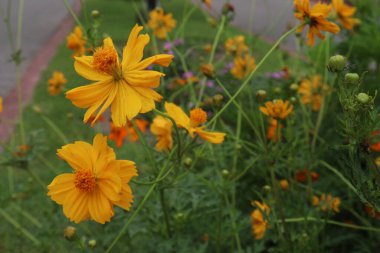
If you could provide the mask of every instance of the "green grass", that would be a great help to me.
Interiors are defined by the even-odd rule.
[[[41,246],[36,246],[19,230],[1,217],[2,223],[0,230],[0,252],[74,252],[77,247],[74,243],[67,242],[63,237],[63,229],[70,224],[62,213],[62,208],[51,201],[46,195],[46,190],[44,186],[48,185],[57,173],[70,171],[68,164],[56,158],[56,149],[66,144],[31,107],[39,105],[44,116],[50,119],[65,135],[70,142],[77,140],[91,141],[96,132],[102,132],[107,134],[108,123],[92,128],[82,123],[84,111],[75,107],[61,94],[55,97],[50,96],[47,90],[47,81],[54,70],[62,71],[68,80],[66,90],[89,83],[79,77],[73,69],[73,61],[70,57],[71,53],[65,46],[65,42],[61,43],[55,56],[51,61],[48,68],[43,73],[36,89],[32,104],[25,109],[24,118],[28,139],[28,143],[32,148],[31,154],[28,158],[28,165],[30,170],[37,175],[42,185],[37,184],[26,169],[10,167],[0,169],[0,207],[30,233],[41,242]],[[136,14],[131,1],[114,0],[114,1],[92,0],[87,3],[88,12],[95,8],[101,12],[101,32],[110,35],[120,48],[125,42],[131,29],[136,22]],[[201,11],[197,10],[184,28],[185,40],[195,46],[201,46],[207,43],[212,43],[217,28],[210,27],[207,23],[206,17]],[[79,234],[93,237],[97,239],[99,245],[106,246],[130,214],[123,214],[114,220],[111,224],[103,226],[90,222],[86,222],[78,226]],[[120,149],[116,150],[119,158],[137,161],[140,177],[149,181],[149,166],[143,163],[145,156],[141,144],[125,145]],[[167,1],[162,1],[166,10],[174,13],[174,17],[181,23],[181,19],[191,6],[188,1]],[[271,46],[254,37],[252,46],[253,55],[259,60]],[[263,67],[262,71],[280,69],[282,60],[282,53],[277,51]],[[224,43],[225,39],[231,36],[243,33],[239,30],[234,28],[227,28],[220,41]],[[144,186],[135,190],[137,204],[145,192]],[[18,135],[14,134],[12,143],[17,143]],[[102,252],[102,246],[98,246],[93,252]],[[149,143],[153,146],[154,142],[153,138],[148,138]],[[22,211],[18,210],[14,204],[20,207]],[[49,163],[42,162],[41,157]],[[16,149],[14,144],[12,149]]]

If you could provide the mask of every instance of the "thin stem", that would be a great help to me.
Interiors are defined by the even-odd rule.
[[[60,130],[56,124],[47,117],[41,114],[42,119],[43,119],[48,126],[53,130],[62,141],[64,144],[69,143],[68,139],[67,138],[64,133]]]
[[[163,209],[164,216],[166,227],[167,233],[170,239],[172,237],[171,230],[170,222],[169,217],[169,212],[167,207],[167,203],[166,202],[164,189],[160,189],[159,191],[160,195],[160,200],[162,211]]]
[[[82,24],[70,5],[67,0],[63,0],[65,6],[70,13],[73,18],[75,21],[81,28],[83,32],[86,32],[85,28]]]
[[[304,24],[300,24],[302,25],[295,27],[292,29],[288,31],[280,37],[272,47],[259,62],[254,70],[250,73],[246,79],[237,91],[221,109],[216,114],[208,123],[207,126],[213,123],[228,107],[238,95],[242,92],[249,82],[255,73],[260,69],[263,64],[284,39],[295,31],[301,26]]]
[[[320,219],[313,217],[300,217],[298,218],[289,218],[285,219],[285,223],[307,222],[311,221],[312,222],[317,222],[330,224],[342,227],[360,230],[370,231],[380,233],[380,229],[371,227],[368,227],[351,224],[339,222],[331,220]],[[283,222],[278,220],[277,222]]]

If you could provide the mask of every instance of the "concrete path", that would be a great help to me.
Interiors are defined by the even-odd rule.
[[[23,18],[22,39],[22,56],[24,60],[22,64],[23,73],[24,72],[38,52],[45,43],[53,34],[62,21],[67,15],[67,11],[62,0],[25,0],[25,5]],[[15,84],[15,67],[14,63],[9,61],[12,51],[8,38],[6,27],[3,21],[0,19],[0,96],[5,97],[8,95]],[[1,15],[4,15],[9,1],[12,4],[10,22],[12,27],[13,37],[16,37],[18,13],[18,5],[19,1],[15,0],[0,0]],[[74,0],[69,0],[70,4],[74,2]]]
[[[282,34],[288,30],[288,28],[293,26],[297,23],[293,13],[293,0],[231,0],[230,3],[234,6],[236,14],[232,24],[240,28],[245,31],[250,32],[267,40],[270,42],[276,41]],[[219,14],[226,0],[212,0],[212,13]],[[295,47],[293,37],[290,37],[282,46],[291,50]]]

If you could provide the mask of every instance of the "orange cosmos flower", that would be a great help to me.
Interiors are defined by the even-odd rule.
[[[332,0],[332,5],[336,13],[338,21],[342,24],[344,28],[348,30],[352,30],[356,25],[360,24],[360,20],[352,17],[356,13],[356,8],[348,5],[344,3],[344,0]]]
[[[26,157],[27,156],[30,149],[31,148],[27,145],[20,145],[19,148],[19,150],[13,153],[14,156],[22,158],[22,157]]]
[[[127,136],[127,130],[125,126],[119,127],[114,126],[114,125],[111,121],[110,125],[111,129],[110,128],[109,138],[110,140],[114,140],[116,144],[117,147],[121,147],[124,141],[124,140]]]
[[[168,119],[161,116],[156,116],[153,121],[153,122],[150,127],[150,131],[155,135],[157,139],[157,143],[155,147],[157,151],[167,151],[171,149],[172,149],[173,144],[172,131],[173,126],[172,122]]]
[[[278,138],[277,134],[278,121],[275,119],[270,117],[269,124],[267,131],[267,135],[266,136],[268,140],[274,140],[272,141],[277,142]],[[283,128],[283,125],[280,125],[280,128]]]
[[[73,173],[65,173],[55,177],[48,187],[48,195],[57,203],[63,206],[63,211],[65,216],[76,223],[90,219],[102,224],[109,221],[114,214],[113,206],[116,205],[128,211],[133,201],[132,191],[129,185],[130,179],[138,174],[134,162],[126,160],[117,160],[113,149],[107,146],[107,137],[97,133],[93,141],[93,145],[82,141],[78,141],[74,143],[63,146],[57,153],[59,157],[67,162],[73,169]]]
[[[48,81],[48,90],[50,93],[50,94],[54,96],[60,93],[63,89],[64,84],[68,82],[67,81],[63,73],[58,71],[54,71],[51,78]]]
[[[211,143],[216,144],[222,143],[224,141],[225,133],[215,132],[209,132],[204,130],[205,126],[199,126],[207,121],[207,116],[206,112],[199,108],[192,109],[190,113],[190,117],[188,117],[182,109],[178,106],[172,103],[165,102],[165,108],[168,115],[173,118],[176,123],[178,127],[185,128],[193,139],[195,133],[202,139]]]
[[[304,26],[309,25],[309,29],[307,35],[308,42],[306,43],[310,46],[314,46],[315,35],[322,39],[326,38],[320,31],[327,31],[335,34],[339,32],[341,28],[334,23],[327,20],[327,18],[332,8],[330,5],[324,4],[319,2],[315,4],[311,9],[309,0],[294,0],[294,5],[296,9],[295,17],[305,24],[300,27],[298,31],[301,32]]]
[[[311,171],[307,169],[303,169],[305,170],[300,170],[295,173],[295,180],[298,182],[302,183],[306,183],[308,180],[309,175],[310,177],[312,182],[314,182],[318,180],[320,176],[317,172]]]
[[[127,133],[128,139],[132,142],[136,142],[139,138],[139,137],[135,129],[130,121],[128,122]],[[135,119],[134,122],[135,123],[137,128],[143,133],[145,133],[147,129],[148,123],[146,120],[142,119]]]
[[[256,240],[259,240],[263,238],[266,231],[269,226],[269,225],[266,219],[266,216],[268,216],[270,212],[270,208],[264,203],[261,203],[257,201],[253,202],[257,208],[251,213],[252,232]]]
[[[330,211],[330,210],[336,213],[339,213],[340,211],[340,206],[341,202],[340,198],[336,197],[332,197],[331,193],[327,195],[323,193],[319,199],[317,196],[313,196],[312,201],[312,205],[315,206],[320,206],[320,209],[325,212],[326,211]]]
[[[373,218],[380,219],[380,212],[376,211],[369,203],[366,203],[364,206],[364,210],[369,216]]]
[[[97,48],[92,56],[76,57],[74,66],[77,73],[85,78],[96,82],[90,85],[74,88],[66,93],[66,97],[71,100],[74,105],[81,108],[88,108],[84,116],[84,122],[87,122],[92,115],[96,114],[95,118],[92,122],[93,125],[101,114],[109,107],[111,107],[111,117],[113,122],[116,127],[120,127],[126,125],[127,119],[131,120],[139,113],[145,113],[150,111],[155,108],[155,101],[160,101],[163,97],[153,90],[160,84],[160,78],[165,75],[160,72],[146,69],[149,65],[156,64],[167,67],[172,61],[173,55],[165,54],[154,55],[142,61],[144,48],[148,43],[150,39],[148,34],[138,35],[144,27],[136,25],[132,30],[126,45],[123,51],[123,60],[120,62],[111,38],[106,38],[102,47]]]
[[[252,72],[256,67],[255,63],[255,59],[248,54],[243,55],[245,56],[239,56],[235,57],[233,62],[233,66],[230,71],[232,75],[233,75],[238,79],[242,79],[244,78]]]
[[[372,151],[379,152],[380,152],[380,142],[374,142],[376,143],[372,143],[370,146],[370,148]],[[372,136],[374,136],[377,140],[379,137],[380,132],[377,130],[372,132]]]
[[[234,37],[227,39],[225,43],[225,48],[227,52],[233,55],[241,55],[248,52],[248,47],[246,43],[245,42],[245,37],[242,35],[238,35]]]
[[[149,13],[149,17],[148,26],[152,29],[155,36],[160,39],[166,39],[167,35],[167,33],[171,32],[176,25],[176,20],[173,19],[172,13],[164,14],[164,12],[162,8],[155,8],[157,9],[153,10]]]
[[[3,99],[0,95],[0,114],[3,110]]]
[[[85,54],[86,48],[85,50],[86,41],[87,41],[83,34],[83,32],[80,26],[76,26],[73,31],[73,32],[68,35],[66,39],[66,44],[68,48],[74,52],[73,56],[82,56]]]
[[[307,79],[302,80],[300,85],[298,89],[298,93],[300,94],[301,98],[301,103],[307,105],[311,105],[313,111],[317,111],[320,109],[322,97],[324,95],[323,93],[329,90],[329,86],[326,84],[322,84],[321,76],[320,75],[316,75],[311,78],[311,80]]]
[[[260,106],[260,108],[259,108],[262,113],[275,119],[284,119],[291,113],[293,109],[293,105],[289,105],[289,101],[286,100],[284,103],[282,99],[277,100],[265,102],[265,106]]]

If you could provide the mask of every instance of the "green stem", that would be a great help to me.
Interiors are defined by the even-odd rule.
[[[78,26],[79,25],[81,27],[82,31],[86,33],[85,27],[82,24],[70,5],[67,0],[63,0],[65,6],[70,13],[71,15],[74,19]]]
[[[259,62],[254,70],[249,74],[247,78],[240,87],[237,91],[229,100],[223,107],[220,111],[218,111],[215,115],[207,124],[207,126],[211,124],[222,114],[238,95],[242,92],[249,82],[255,73],[260,69],[263,64],[284,39],[298,29],[298,27],[302,26],[304,24],[300,24],[302,25],[295,27],[292,29],[288,31],[280,37],[272,47]]]
[[[159,191],[160,195],[160,200],[162,211],[163,209],[164,216],[166,227],[167,233],[170,239],[172,236],[170,222],[169,216],[169,212],[167,207],[167,203],[166,202],[164,189],[160,189]]]
[[[29,231],[25,229],[4,210],[1,207],[0,209],[0,215],[2,215],[4,219],[14,226],[17,230],[18,230],[27,238],[32,241],[35,245],[39,246],[41,244],[39,240],[32,235]]]
[[[56,124],[47,117],[41,114],[42,119],[47,123],[47,125],[51,127],[51,128],[58,136],[62,141],[65,144],[69,143],[68,139],[66,137],[61,130],[60,130]]]
[[[330,224],[342,227],[360,230],[370,231],[380,233],[380,229],[371,227],[367,227],[356,225],[339,222],[331,220],[320,219],[313,217],[300,217],[298,218],[289,218],[285,219],[285,223],[307,222],[311,221],[312,222],[317,222]],[[283,221],[276,221],[281,223]]]
[[[120,239],[126,232],[130,224],[134,219],[140,212],[145,203],[149,198],[155,189],[158,183],[156,182],[151,186],[141,202],[140,203],[137,208],[119,232],[105,252],[108,253],[109,253],[116,244]],[[157,177],[157,179],[161,177],[163,174],[165,170],[165,168],[163,168],[159,173]]]

